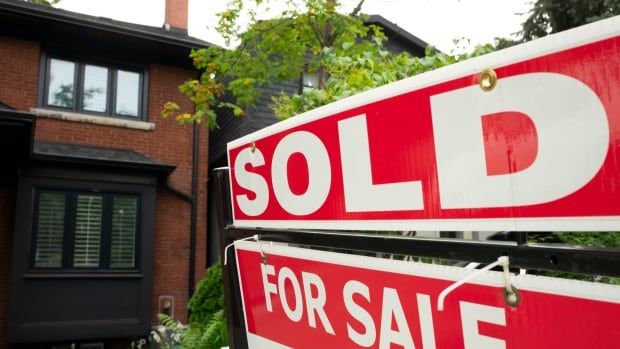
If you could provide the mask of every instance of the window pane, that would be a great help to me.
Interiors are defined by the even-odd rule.
[[[61,267],[62,263],[62,253],[64,229],[65,199],[65,195],[60,193],[42,192],[39,197],[38,209],[36,213],[37,221],[36,242],[35,261],[34,263],[35,267]]]
[[[312,73],[304,72],[302,76],[303,84],[303,92],[307,92],[312,91],[317,89],[318,85],[318,79],[319,81],[318,73]]]
[[[60,107],[73,108],[74,88],[75,63],[57,59],[50,59],[48,95],[47,104]]]
[[[116,104],[115,113],[118,115],[138,117],[139,108],[140,84],[140,73],[118,70],[117,75]]]
[[[99,267],[102,213],[102,197],[91,195],[77,195],[76,214],[75,240],[74,249],[74,259],[73,261],[74,267]]]
[[[131,268],[135,267],[135,247],[136,241],[137,219],[138,197],[132,196],[115,196],[113,200],[112,229],[110,259],[110,268]]]
[[[108,73],[108,68],[89,65],[86,65],[84,69],[83,103],[82,108],[87,111],[104,112],[106,111],[107,97]]]

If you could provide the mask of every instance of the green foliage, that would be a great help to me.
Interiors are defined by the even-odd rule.
[[[620,233],[614,232],[555,232],[552,236],[538,235],[530,236],[530,241],[545,243],[559,240],[563,243],[577,247],[587,247],[610,248],[620,249]],[[542,271],[539,274],[548,276],[604,283],[620,285],[620,278],[611,277],[596,275],[580,274],[560,272]]]
[[[189,302],[188,305],[191,315],[189,320],[190,324],[197,323],[206,324],[216,313],[224,308],[224,297],[223,288],[222,269],[219,263],[208,268],[204,279],[200,281],[196,290]]]
[[[37,4],[49,6],[53,6],[59,3],[62,0],[27,0],[28,2]]]
[[[184,325],[165,314],[157,314],[161,325],[155,328],[151,333],[149,340],[156,348],[167,349],[219,349],[228,345],[227,323],[224,311],[224,303],[222,269],[220,264],[215,264],[207,269],[205,277],[199,284],[196,291],[188,304],[191,313],[189,326]],[[141,341],[132,343],[132,348],[141,348],[145,343]]]
[[[188,304],[191,313],[189,326],[184,333],[182,337],[182,347],[189,349],[217,349],[228,345],[227,326],[224,310],[224,301],[222,269],[219,263],[208,268],[205,277],[199,284],[193,296]]]
[[[161,324],[150,333],[150,341],[155,343],[156,347],[163,349],[180,349],[182,340],[185,334],[186,329],[180,322],[176,322],[173,318],[165,314],[158,314],[158,318]]]
[[[228,335],[225,315],[223,309],[214,314],[210,320],[205,324],[192,323],[184,336],[182,342],[183,348],[190,349],[220,349],[220,348],[228,345]]]
[[[324,88],[308,91],[290,96],[282,93],[272,99],[272,109],[278,118],[285,119],[315,108],[358,93],[396,81],[490,52],[495,48],[491,45],[478,46],[472,53],[453,56],[444,54],[437,51],[431,47],[427,48],[425,57],[414,57],[407,53],[395,54],[384,49],[382,40],[380,36],[376,36],[372,45],[365,46],[363,50],[351,50],[354,45],[347,45],[348,49],[344,53],[327,50],[322,62],[328,75]]]
[[[615,248],[620,248],[620,233],[606,232],[559,232],[555,233],[561,240],[568,244],[573,245],[588,247]]]
[[[190,56],[194,65],[201,73],[199,79],[187,81],[178,88],[197,106],[193,112],[185,112],[174,108],[176,104],[168,103],[161,114],[165,116],[175,115],[179,123],[206,121],[211,129],[217,127],[217,110],[232,109],[235,116],[244,116],[243,108],[254,104],[259,98],[264,87],[270,84],[298,79],[302,71],[316,72],[319,77],[319,89],[325,89],[330,72],[325,67],[337,57],[356,56],[361,58],[367,50],[377,54],[384,37],[379,28],[365,25],[363,16],[339,14],[336,10],[340,4],[335,0],[317,0],[287,1],[288,8],[276,17],[268,20],[259,20],[255,14],[266,9],[277,0],[257,0],[253,1],[229,0],[227,10],[219,14],[218,31],[228,43],[240,43],[233,49],[210,47],[192,51]],[[239,23],[248,17],[250,23],[247,28],[242,28]],[[365,81],[358,77],[357,86]],[[363,66],[373,62],[358,62]],[[315,97],[323,103],[321,95]]]
[[[225,315],[223,310],[219,310],[221,311],[216,312],[211,319],[207,324],[204,334],[201,339],[202,348],[211,349],[219,349],[224,346],[228,345],[228,337],[226,321]]]
[[[565,30],[605,18],[620,14],[620,0],[538,0],[534,2],[533,7],[529,12],[529,16],[523,24],[522,39],[526,41],[545,36],[549,34]]]

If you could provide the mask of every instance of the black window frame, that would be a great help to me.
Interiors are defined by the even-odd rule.
[[[118,62],[101,60],[96,58],[82,57],[63,53],[47,52],[42,52],[40,66],[38,100],[38,106],[47,109],[63,111],[90,115],[137,121],[148,121],[148,70],[145,66]],[[69,108],[49,104],[48,99],[51,65],[51,59],[67,61],[75,63],[74,74],[73,106]],[[100,67],[108,69],[108,74],[106,104],[106,112],[101,112],[86,110],[83,107],[83,93],[85,70],[87,65]],[[120,70],[139,74],[138,111],[138,116],[132,116],[116,113],[116,106],[117,78],[119,69]]]
[[[103,272],[120,273],[127,272],[134,273],[140,271],[140,253],[141,243],[140,234],[142,227],[142,197],[141,193],[74,189],[62,189],[42,187],[34,188],[32,232],[29,261],[29,270],[39,272],[56,272],[60,271],[81,272]],[[41,193],[48,192],[65,194],[65,206],[64,227],[61,263],[61,267],[42,267],[36,266],[36,255],[38,232],[38,212]],[[74,266],[76,218],[77,214],[76,205],[78,195],[92,195],[101,196],[103,201],[99,257],[99,267],[84,267]],[[110,266],[111,258],[113,202],[114,197],[137,197],[136,216],[136,225],[134,233],[134,266],[130,268],[114,268]]]

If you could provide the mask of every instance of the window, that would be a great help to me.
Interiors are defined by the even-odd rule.
[[[48,191],[37,191],[35,200],[34,247],[33,267],[38,268],[90,269],[136,269],[137,234],[139,222],[139,195],[133,195]]]
[[[144,89],[144,73],[138,70],[115,66],[105,65],[55,57],[45,58],[45,73],[43,100],[43,106],[99,115],[135,119],[143,119]]]
[[[302,72],[300,80],[301,84],[300,89],[300,93],[303,92],[309,92],[317,89],[319,84],[319,78],[318,73],[314,73]]]

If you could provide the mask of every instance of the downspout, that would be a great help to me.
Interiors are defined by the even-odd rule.
[[[192,170],[191,195],[193,199],[191,207],[190,226],[190,250],[189,270],[188,301],[194,293],[195,287],[195,276],[196,242],[197,226],[198,204],[198,167],[200,144],[200,129],[198,123],[193,123],[193,140],[192,163]]]

